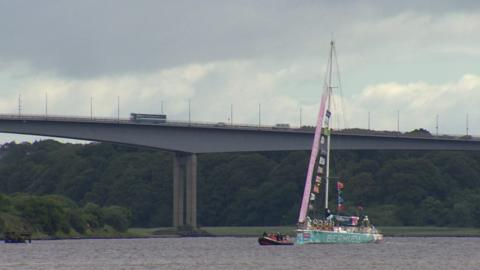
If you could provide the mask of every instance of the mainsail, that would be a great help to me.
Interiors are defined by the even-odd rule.
[[[310,198],[311,190],[312,178],[316,163],[320,146],[321,133],[322,131],[324,121],[323,121],[325,113],[326,102],[329,96],[329,90],[330,89],[326,88],[322,96],[317,121],[313,143],[310,158],[305,185],[298,223],[304,223],[306,218]]]

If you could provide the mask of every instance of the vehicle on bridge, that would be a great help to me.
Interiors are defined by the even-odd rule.
[[[130,116],[130,120],[135,122],[142,123],[156,123],[154,124],[161,123],[166,123],[167,119],[167,116],[164,114],[145,114],[135,113],[131,113]]]
[[[271,128],[276,129],[289,129],[290,127],[291,126],[287,123],[280,123],[276,124]]]
[[[224,127],[228,125],[224,122],[217,122],[215,125],[215,127]]]

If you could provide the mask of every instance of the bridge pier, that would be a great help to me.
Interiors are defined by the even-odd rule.
[[[180,152],[174,152],[173,173],[173,226],[176,227],[185,225],[189,225],[196,229],[197,226],[197,214],[196,210],[197,204],[197,154]]]

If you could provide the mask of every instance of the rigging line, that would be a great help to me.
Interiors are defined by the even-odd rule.
[[[330,56],[330,51],[329,51],[327,59],[327,63],[324,70],[325,70],[323,84],[324,89],[322,90],[331,90],[327,88],[330,86],[329,85],[329,81],[328,79],[331,75],[331,69],[329,67],[333,64],[332,60]]]
[[[348,128],[350,126],[349,125],[346,119],[347,119],[347,109],[344,104],[344,100],[343,89],[342,87],[340,74],[338,60],[336,50],[336,46],[335,48],[334,46],[333,51],[335,57],[335,61],[337,74],[338,85],[340,97],[341,108],[342,112],[342,116],[344,123],[344,128]]]
[[[333,88],[337,88],[337,86],[330,85],[331,89],[331,94],[330,96],[332,108],[331,109],[333,114],[339,115],[341,114],[340,109],[338,105],[338,101],[333,91]],[[340,129],[341,124],[340,123],[340,117],[333,117],[333,120],[329,128],[332,129],[334,126],[335,123],[335,128]],[[333,42],[332,49],[332,55],[330,58],[330,62],[331,60],[333,65],[333,57],[336,57],[335,52],[335,45]],[[330,71],[331,75],[335,75],[333,69],[333,67]],[[338,70],[338,64],[334,67]]]
[[[337,99],[334,94],[333,96],[332,94],[331,98],[332,102],[332,114],[336,114],[338,115],[341,113],[336,113],[340,111],[339,107],[337,103]],[[336,129],[340,129],[340,121],[339,117],[333,117],[335,121],[336,126],[335,127]],[[331,130],[333,127],[334,126],[330,126]]]
[[[332,49],[333,51],[333,55],[332,60],[333,62],[333,56],[335,59],[335,66],[336,76],[336,80],[338,83],[337,88],[339,88],[339,90],[340,100],[341,100],[342,96],[341,91],[341,85],[339,77],[339,69],[337,56],[336,52],[336,48],[335,45]],[[338,112],[337,114],[343,118],[342,120],[344,120],[344,116],[343,107],[341,101],[340,101],[340,107],[338,108]],[[338,120],[337,122],[339,123],[340,117],[338,117],[337,120]],[[338,124],[338,128],[340,128],[340,124]],[[345,125],[345,120],[344,123]]]
[[[347,109],[345,106],[343,92],[342,81],[340,75],[340,68],[339,68],[337,55],[336,48],[334,48],[335,61],[336,65],[336,69],[337,77],[340,99],[340,107],[341,107],[339,111],[341,111],[344,128],[348,128],[347,115]]]
[[[344,128],[348,128],[348,123],[346,122],[346,118],[345,107],[343,101],[343,94],[340,75],[338,60],[335,43],[332,49],[332,51],[333,56],[332,57],[332,62],[334,57],[335,59],[336,78],[338,82],[338,88],[339,88],[338,92],[340,96],[340,108],[338,111],[337,115],[341,115],[344,124]],[[340,120],[340,116],[335,118],[337,119],[336,120],[338,128],[340,129],[340,123],[339,125]],[[337,100],[335,98],[335,103],[334,101],[335,107],[336,107]],[[332,155],[332,159],[330,162],[333,164],[333,157]],[[332,167],[333,170],[333,165]]]

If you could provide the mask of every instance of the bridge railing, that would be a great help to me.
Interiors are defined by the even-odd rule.
[[[433,138],[443,139],[462,140],[480,140],[480,136],[475,136],[463,134],[432,134],[425,130],[421,131],[416,130],[407,132],[403,132],[383,130],[373,130],[354,128],[352,129],[342,129],[333,131],[333,133],[341,134],[348,135],[346,134],[357,135],[382,136],[400,137],[413,138],[426,138],[424,139]]]
[[[314,131],[314,126],[289,126],[289,127],[273,125],[236,124],[221,122],[212,122],[168,120],[163,123],[152,123],[135,121],[128,118],[102,117],[71,116],[61,115],[17,114],[0,114],[0,120],[42,121],[74,122],[95,123],[121,124],[138,125],[161,125],[168,126],[210,128],[258,130],[271,131],[273,130],[285,132],[295,132],[310,133]],[[332,131],[334,134],[345,135],[358,135],[381,136],[389,136],[413,138],[433,138],[459,140],[459,139],[468,140],[480,140],[480,137],[468,135],[456,134],[443,134],[433,135],[427,132],[422,133],[408,132],[388,131],[372,130],[355,128],[353,129],[340,129]]]
[[[192,121],[168,120],[163,123],[151,123],[144,121],[136,121],[128,118],[100,117],[73,116],[55,115],[21,114],[23,115],[15,114],[0,114],[0,119],[5,120],[18,120],[27,121],[31,120],[36,121],[57,121],[62,122],[73,121],[77,122],[100,123],[126,124],[147,125],[158,125],[181,126],[206,127],[211,128],[211,127],[222,128],[232,128],[239,129],[237,128],[259,130],[270,130],[274,129],[279,130],[292,130],[290,131],[300,130],[301,128],[293,126],[291,127],[281,127],[274,125],[265,125],[243,124],[237,124],[222,122]]]

